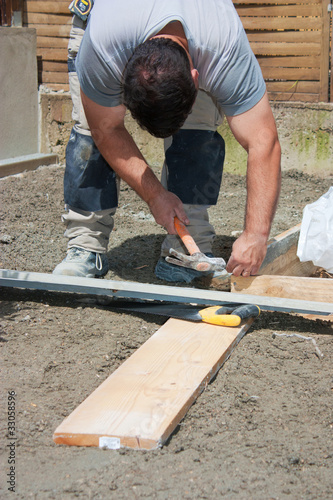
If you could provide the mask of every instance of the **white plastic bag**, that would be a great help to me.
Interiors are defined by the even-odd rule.
[[[316,265],[322,267],[333,274],[333,185],[328,191],[316,201],[311,204],[305,206],[303,212],[303,216],[298,244],[297,255],[301,262],[311,261]]]

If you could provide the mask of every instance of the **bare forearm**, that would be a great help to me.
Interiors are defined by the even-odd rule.
[[[245,231],[250,234],[257,235],[268,239],[272,223],[275,213],[279,196],[281,184],[280,162],[281,154],[279,142],[277,138],[272,142],[272,146],[262,151],[257,149],[254,151],[249,151],[247,175],[247,198],[245,220]]]
[[[227,270],[237,276],[241,275],[246,276],[257,274],[265,257],[267,249],[267,242],[276,208],[280,190],[280,149],[278,141],[269,155],[265,157],[261,157],[256,154],[249,153],[248,163],[247,186],[247,198],[244,230],[240,237],[234,242],[232,254],[227,265]]]
[[[234,244],[232,254],[227,265],[227,270],[237,276],[241,274],[244,276],[255,275],[259,270],[267,251],[267,241],[269,237],[271,226],[275,213],[280,191],[281,177],[280,166],[281,150],[274,121],[270,112],[266,118],[260,122],[254,113],[254,119],[248,123],[246,127],[242,129],[241,139],[244,139],[245,130],[251,130],[250,139],[241,141],[248,152],[247,185],[247,196],[244,231]]]
[[[164,189],[159,181],[153,172],[147,164],[131,136],[128,132],[125,127],[118,127],[106,133],[104,137],[100,137],[92,131],[92,135],[99,150],[105,159],[112,168],[128,185],[132,187],[143,200],[149,205],[151,199],[163,193]]]

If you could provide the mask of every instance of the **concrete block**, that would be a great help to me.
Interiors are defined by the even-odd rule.
[[[1,90],[0,111],[0,159],[12,158],[18,156],[38,153],[38,91],[36,45],[36,30],[31,28],[0,27],[0,86]]]
[[[0,178],[6,177],[6,176],[18,174],[24,171],[29,170],[35,170],[40,166],[44,166],[58,163],[58,159],[57,155],[49,155],[38,153],[24,156],[0,160]]]

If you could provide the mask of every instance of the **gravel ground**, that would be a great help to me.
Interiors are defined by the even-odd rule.
[[[95,302],[83,302],[81,297],[63,294],[1,288],[1,445],[2,461],[0,485],[2,498],[69,499],[73,498],[162,499],[306,499],[327,500],[332,497],[333,460],[332,369],[333,348],[331,324],[280,313],[262,313],[212,382],[194,404],[164,447],[153,451],[138,451],[127,449],[112,451],[56,445],[52,439],[53,431],[86,397],[163,324],[164,320],[156,316],[118,314]],[[0,262],[2,268],[50,273],[65,255],[66,243],[60,218],[63,208],[62,185],[64,166],[51,166],[0,180],[1,203]],[[110,268],[107,278],[158,284],[153,272],[164,233],[155,223],[143,202],[124,183],[108,253]],[[333,183],[333,174],[320,178],[304,175],[297,170],[283,174],[283,188],[271,235],[279,234],[301,221],[304,206],[320,197]],[[233,232],[242,230],[245,199],[245,182],[243,177],[225,174],[218,206],[211,208],[211,220],[217,231],[215,250],[217,256],[227,257],[234,239]],[[15,397],[16,435],[14,446],[7,432],[8,402],[12,405]],[[15,496],[9,489],[10,459],[15,453]],[[312,341],[280,334],[311,336],[324,356],[319,358]]]

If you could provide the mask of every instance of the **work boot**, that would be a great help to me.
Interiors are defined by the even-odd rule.
[[[107,258],[105,254],[91,252],[77,247],[73,247],[68,250],[66,258],[53,270],[53,274],[58,275],[77,276],[91,278],[96,278],[104,276],[108,271],[109,267]]]
[[[170,282],[182,282],[189,283],[198,278],[210,275],[218,275],[219,271],[212,272],[212,271],[201,272],[196,270],[172,264],[167,262],[162,256],[158,261],[155,270],[155,274],[157,278]],[[212,253],[207,252],[205,255],[210,258],[214,257]]]

